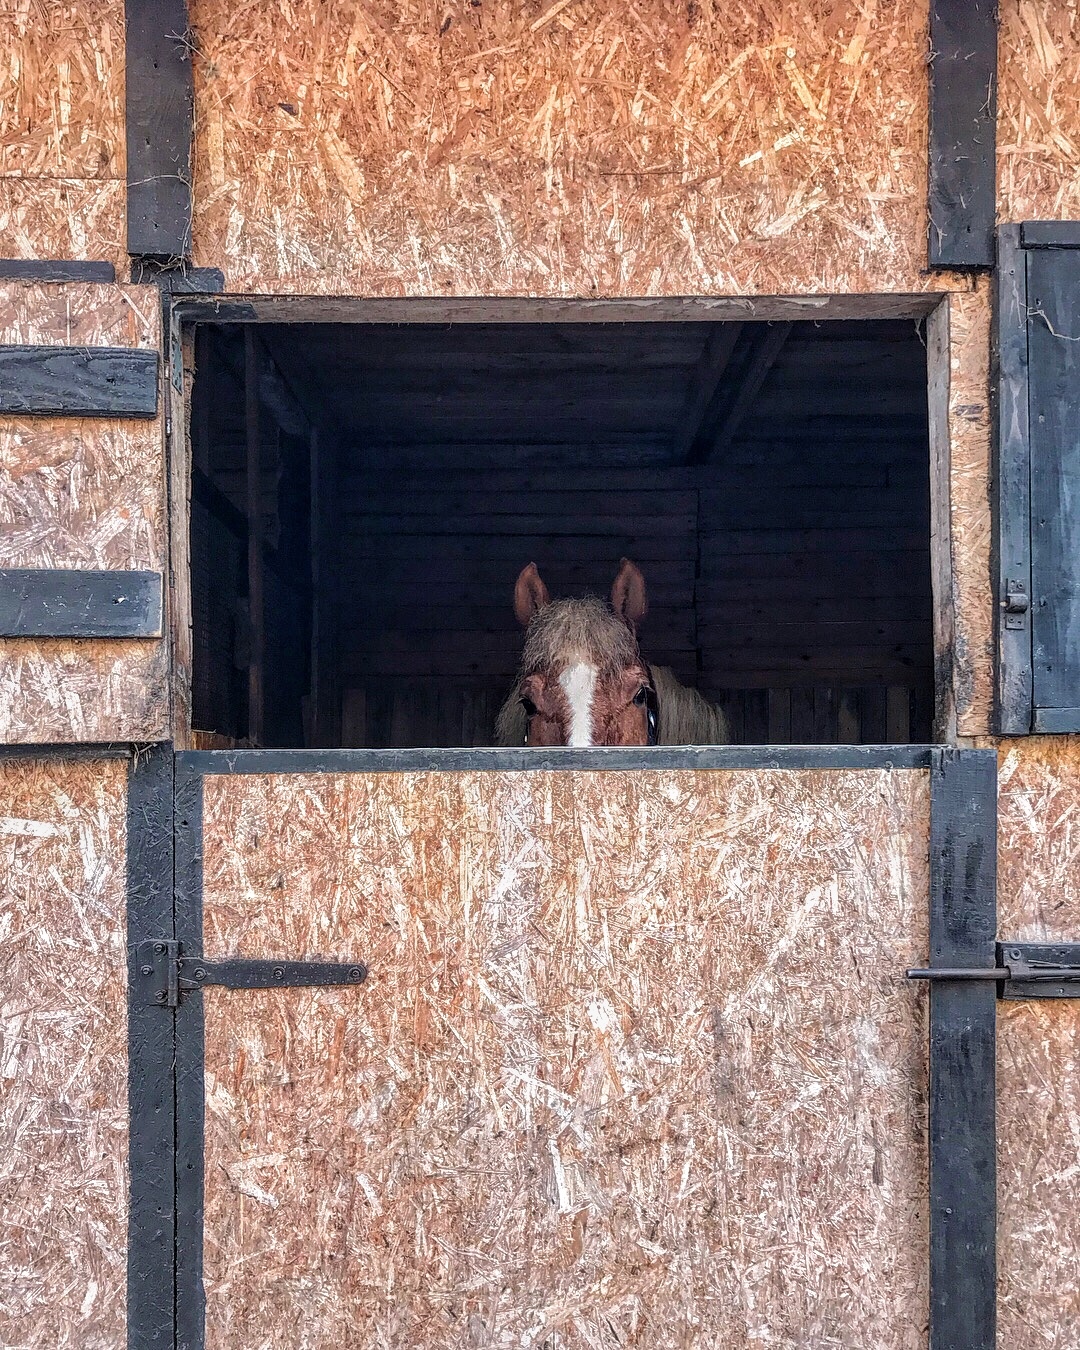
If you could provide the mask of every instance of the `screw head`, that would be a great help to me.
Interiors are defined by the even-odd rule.
[[[364,973],[361,967],[354,967],[349,970],[348,974],[351,981],[360,982],[363,978]]]
[[[164,943],[159,942],[154,944],[154,951],[159,954],[163,953],[165,951],[165,947]]]
[[[196,967],[193,973],[194,978],[199,981],[206,979],[206,970],[201,967]]]
[[[162,990],[158,990],[155,994],[155,1001],[159,1003],[164,1003],[166,1000],[166,992]]]
[[[145,964],[140,967],[141,973],[145,976],[149,976],[153,974],[153,965]]]
[[[279,966],[273,968],[272,974],[274,979],[279,980],[284,979],[284,969]]]

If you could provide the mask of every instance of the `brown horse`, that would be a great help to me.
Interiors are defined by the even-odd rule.
[[[611,591],[610,605],[595,597],[553,601],[533,562],[518,575],[514,596],[515,615],[527,630],[517,686],[501,709],[496,727],[499,745],[562,746],[627,746],[728,743],[729,737],[725,715],[695,691],[680,684],[668,668],[650,667],[641,654],[636,631],[648,608],[644,578],[635,564],[623,557]]]

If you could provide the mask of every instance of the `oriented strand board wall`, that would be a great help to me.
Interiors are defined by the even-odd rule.
[[[196,92],[195,256],[199,264],[224,267],[230,290],[398,294],[679,295],[923,290],[967,283],[925,276],[927,6],[923,0],[822,0],[735,6],[716,0],[643,0],[631,13],[602,0],[511,0],[309,5],[292,0],[256,0],[231,10],[206,0],[193,0]]]
[[[162,421],[0,416],[0,567],[164,568],[167,535]],[[56,639],[32,641],[0,640],[0,742],[151,740],[168,737],[168,655],[165,641],[70,642]],[[86,285],[67,286],[0,283],[0,343],[160,347],[160,306],[157,288]]]
[[[119,271],[125,260],[124,4],[119,0],[8,0],[0,12],[0,256],[23,258],[85,258],[112,261]]]
[[[976,736],[989,734],[993,694],[993,605],[990,568],[991,524],[990,481],[991,424],[989,391],[990,331],[990,286],[987,278],[981,278],[974,292],[949,296],[949,376],[948,429],[953,639],[953,682],[958,736]]]
[[[116,1350],[125,1340],[125,1238],[127,1198],[127,1074],[125,1017],[125,765],[116,762],[50,763],[29,760],[0,763],[0,1126],[0,1344],[21,1350]]]
[[[1001,1004],[998,1025],[999,1343],[1022,1350],[1064,1350],[1075,1345],[1080,1324],[1080,1288],[1075,1277],[1080,1258],[1080,1213],[1076,1204],[1077,1157],[1080,1150],[1080,1007],[1074,1001]],[[1001,743],[999,817],[999,932],[1003,939],[1080,941],[1080,737],[1038,737]]]
[[[998,158],[998,211],[1000,220],[1047,219],[1077,219],[1080,215],[1080,15],[1075,4],[1060,0],[1000,0]]]
[[[372,975],[361,989],[207,993],[206,1269],[208,1346],[407,1345],[411,1346],[810,1345],[925,1346],[926,1327],[925,999],[899,973],[926,945],[928,775],[918,772],[420,774],[208,779],[205,818],[206,953],[364,958]]]

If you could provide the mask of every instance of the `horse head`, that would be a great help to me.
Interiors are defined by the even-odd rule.
[[[648,609],[644,579],[636,565],[624,557],[612,587],[609,604],[595,597],[552,600],[533,562],[521,571],[515,586],[514,610],[526,633],[516,695],[507,706],[525,719],[524,743],[535,746],[627,746],[656,744],[658,711],[656,692],[651,671],[641,655],[636,628]]]

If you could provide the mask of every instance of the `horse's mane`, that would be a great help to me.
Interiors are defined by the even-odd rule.
[[[670,668],[652,665],[651,669],[659,707],[658,743],[664,745],[693,745],[726,744],[730,742],[730,730],[725,716],[720,708],[708,702],[699,692],[680,683]],[[521,747],[525,741],[526,717],[515,688],[500,709],[496,723],[496,745]]]

